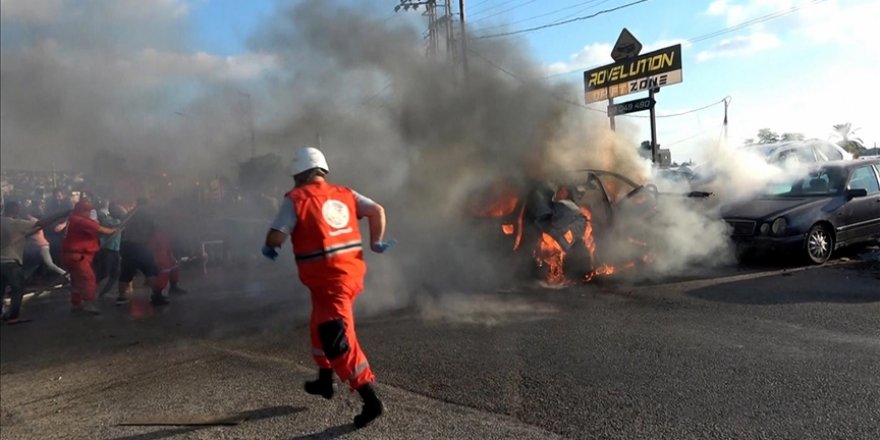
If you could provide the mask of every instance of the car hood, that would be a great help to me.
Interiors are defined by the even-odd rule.
[[[722,217],[727,218],[736,218],[761,219],[780,216],[795,210],[815,206],[826,204],[832,197],[827,196],[821,197],[796,197],[762,198],[754,199],[744,203],[738,204],[722,210]]]

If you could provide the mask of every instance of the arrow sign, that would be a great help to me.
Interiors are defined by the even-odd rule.
[[[624,27],[615,44],[611,53],[611,57],[615,62],[619,62],[625,59],[634,57],[638,55],[642,48],[642,44]]]
[[[646,110],[650,110],[655,104],[655,99],[648,97],[625,102],[623,103],[608,105],[607,112],[609,117]]]

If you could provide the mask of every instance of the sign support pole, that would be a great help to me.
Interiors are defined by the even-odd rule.
[[[652,163],[657,164],[657,148],[656,125],[656,119],[655,106],[651,105],[649,110],[650,114],[651,143],[652,159]],[[649,100],[654,101],[655,89],[649,89]]]
[[[609,114],[610,123],[610,127],[612,131],[616,131],[615,117],[613,113]],[[611,96],[608,100],[610,106],[614,104],[614,100]]]

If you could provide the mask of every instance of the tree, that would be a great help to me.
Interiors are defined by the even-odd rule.
[[[802,141],[805,139],[805,135],[801,133],[784,133],[782,136],[781,140],[784,141]]]
[[[758,144],[766,144],[775,143],[780,141],[780,135],[768,128],[763,128],[758,131],[757,136],[759,140]]]
[[[853,129],[851,122],[839,124],[834,124],[833,127],[834,132],[840,139],[837,143],[839,146],[857,157],[862,154],[865,149],[863,140],[855,136],[855,132],[859,130],[859,128]]]

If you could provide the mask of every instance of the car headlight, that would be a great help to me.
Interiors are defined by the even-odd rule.
[[[760,227],[760,232],[762,235],[766,235],[770,233],[771,227],[769,223],[763,223]]]
[[[783,218],[778,218],[772,223],[772,227],[771,227],[773,234],[777,235],[781,235],[785,230],[787,223],[785,219]]]

